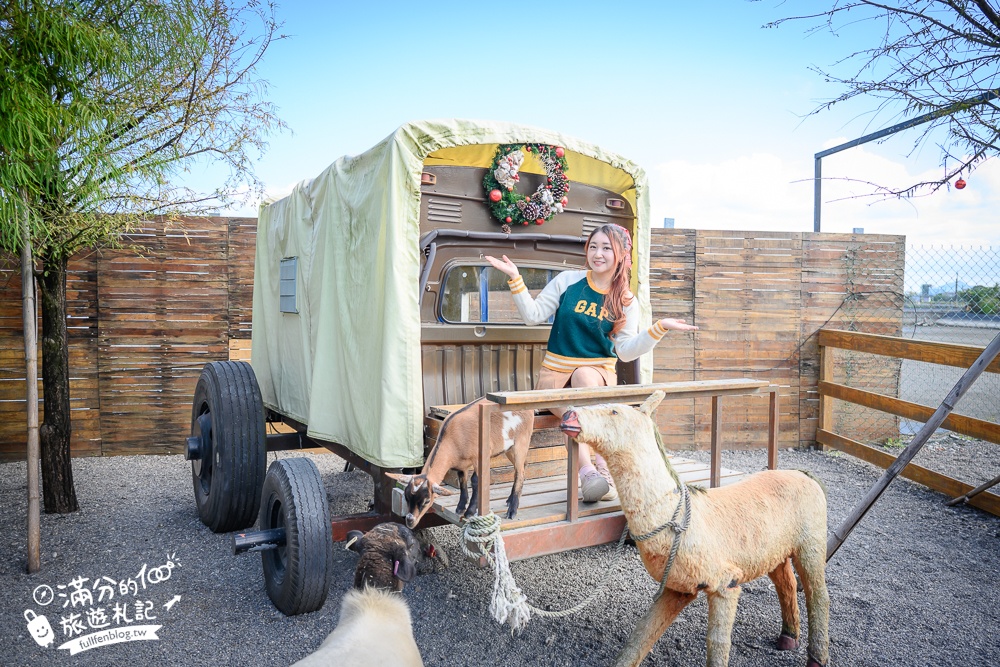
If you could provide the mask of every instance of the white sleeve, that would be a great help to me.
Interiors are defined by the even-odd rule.
[[[613,339],[616,354],[621,361],[628,362],[634,360],[653,349],[666,333],[666,329],[660,326],[658,321],[653,323],[652,327],[644,331],[640,332],[638,328],[639,308],[634,297],[632,303],[625,307],[626,324]]]
[[[558,307],[561,296],[568,286],[586,276],[586,271],[562,271],[549,282],[535,298],[531,296],[520,276],[508,281],[515,304],[523,320],[530,325],[546,322],[555,312]]]

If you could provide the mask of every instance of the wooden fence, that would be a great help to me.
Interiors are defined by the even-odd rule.
[[[921,422],[929,422],[937,407],[926,406],[845,385],[834,354],[851,351],[968,369],[983,352],[983,348],[850,332],[822,330],[818,337],[822,360],[819,387],[821,398],[820,423],[816,438],[819,443],[832,447],[885,469],[892,465],[896,457],[837,432],[835,416],[836,403],[846,402]],[[900,472],[903,476],[954,498],[972,492],[973,486],[911,462]],[[951,431],[1000,445],[1000,424],[952,412],[940,426]],[[1000,497],[994,493],[983,491],[969,499],[968,503],[1000,517]],[[986,373],[1000,374],[1000,359],[996,359],[985,368]]]
[[[160,454],[179,452],[190,423],[191,399],[200,369],[207,361],[228,359],[230,338],[249,337],[256,219],[211,217],[185,219],[167,225],[163,220],[151,220],[126,240],[144,249],[140,255],[133,251],[90,252],[71,259],[67,286],[73,439],[72,450],[75,455]],[[15,258],[6,258],[0,265],[0,460],[23,459],[25,434],[24,383],[20,269]]]
[[[243,355],[250,330],[256,222],[255,218],[191,218],[167,226],[161,221],[150,222],[132,241],[147,248],[141,257],[123,250],[75,257],[70,266],[69,301],[74,455],[179,453],[190,426],[191,397],[203,363],[229,358],[231,348]],[[898,334],[902,304],[903,237],[897,236],[653,229],[651,249],[651,289],[654,317],[682,317],[701,327],[695,335],[667,335],[654,352],[654,382],[745,378],[762,379],[780,385],[780,443],[784,446],[814,445],[818,411],[818,350],[815,333],[821,326]],[[19,267],[11,257],[0,268],[0,461],[24,457],[24,380]],[[666,402],[656,413],[668,446],[680,449],[708,449],[711,437],[710,398]],[[759,397],[731,397],[724,404],[725,447],[766,447],[769,400]],[[891,293],[901,297],[875,315],[855,308],[869,294]]]
[[[823,326],[887,334],[900,333],[903,289],[904,236],[807,233],[745,232],[653,229],[651,248],[651,289],[654,317],[681,317],[700,326],[694,335],[668,334],[654,351],[654,382],[741,378],[761,379],[780,385],[780,443],[784,446],[814,446],[819,407],[817,330]],[[706,398],[662,404],[656,415],[667,446],[677,449],[708,449],[710,442],[710,404]],[[723,414],[727,448],[766,447],[767,399],[747,396],[728,399]],[[872,374],[891,374],[890,394],[898,390],[898,366],[863,369]],[[867,434],[877,438],[897,434],[895,421],[884,422]]]

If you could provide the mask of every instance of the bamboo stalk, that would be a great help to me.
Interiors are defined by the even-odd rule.
[[[27,528],[27,569],[30,574],[40,569],[40,486],[39,471],[40,459],[37,360],[37,323],[33,265],[28,215],[25,211],[22,223],[22,250],[21,254],[22,276],[22,307],[26,376],[27,448],[27,485],[28,505]]]
[[[987,367],[1000,353],[1000,334],[998,334],[963,375],[911,442],[890,466],[829,539],[827,550],[827,560],[829,561],[853,529],[877,500],[894,478],[902,471],[955,407],[960,400]]]
[[[947,506],[954,506],[966,502],[973,497],[1000,483],[1000,474],[998,476],[989,481],[984,483],[965,494],[951,500],[946,503]]]

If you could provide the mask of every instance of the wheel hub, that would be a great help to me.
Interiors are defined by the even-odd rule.
[[[214,458],[212,432],[212,421],[210,411],[198,416],[193,425],[193,432],[192,437],[188,439],[188,456],[192,461],[194,474],[198,476],[207,492],[210,487]]]

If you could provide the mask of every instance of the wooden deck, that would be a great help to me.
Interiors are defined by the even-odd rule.
[[[768,436],[768,468],[777,468],[778,416],[777,386],[759,380],[732,379],[720,380],[511,392],[487,392],[488,401],[479,404],[479,489],[478,510],[481,516],[492,512],[501,517],[506,513],[506,499],[510,494],[513,472],[503,456],[490,457],[489,424],[494,411],[508,409],[534,409],[537,413],[556,405],[586,405],[615,402],[637,405],[655,391],[664,391],[666,400],[700,396],[711,398],[711,451],[708,465],[673,455],[670,461],[684,482],[713,487],[738,481],[744,473],[721,468],[721,451],[724,443],[721,403],[726,397],[757,393],[770,394],[767,429]],[[575,440],[562,435],[551,417],[539,414],[536,418],[534,438],[525,468],[525,482],[516,519],[501,522],[507,558],[516,560],[611,542],[619,539],[626,523],[618,500],[585,504],[579,501],[578,464],[579,448]],[[457,490],[455,495],[438,497],[433,509],[440,519],[455,524],[462,522],[455,510],[458,500]],[[425,421],[425,432],[429,448],[436,440],[441,418],[457,406],[435,406]],[[393,494],[393,511],[399,515],[405,513],[402,489],[396,488]],[[546,431],[556,431],[557,439],[543,436]]]

